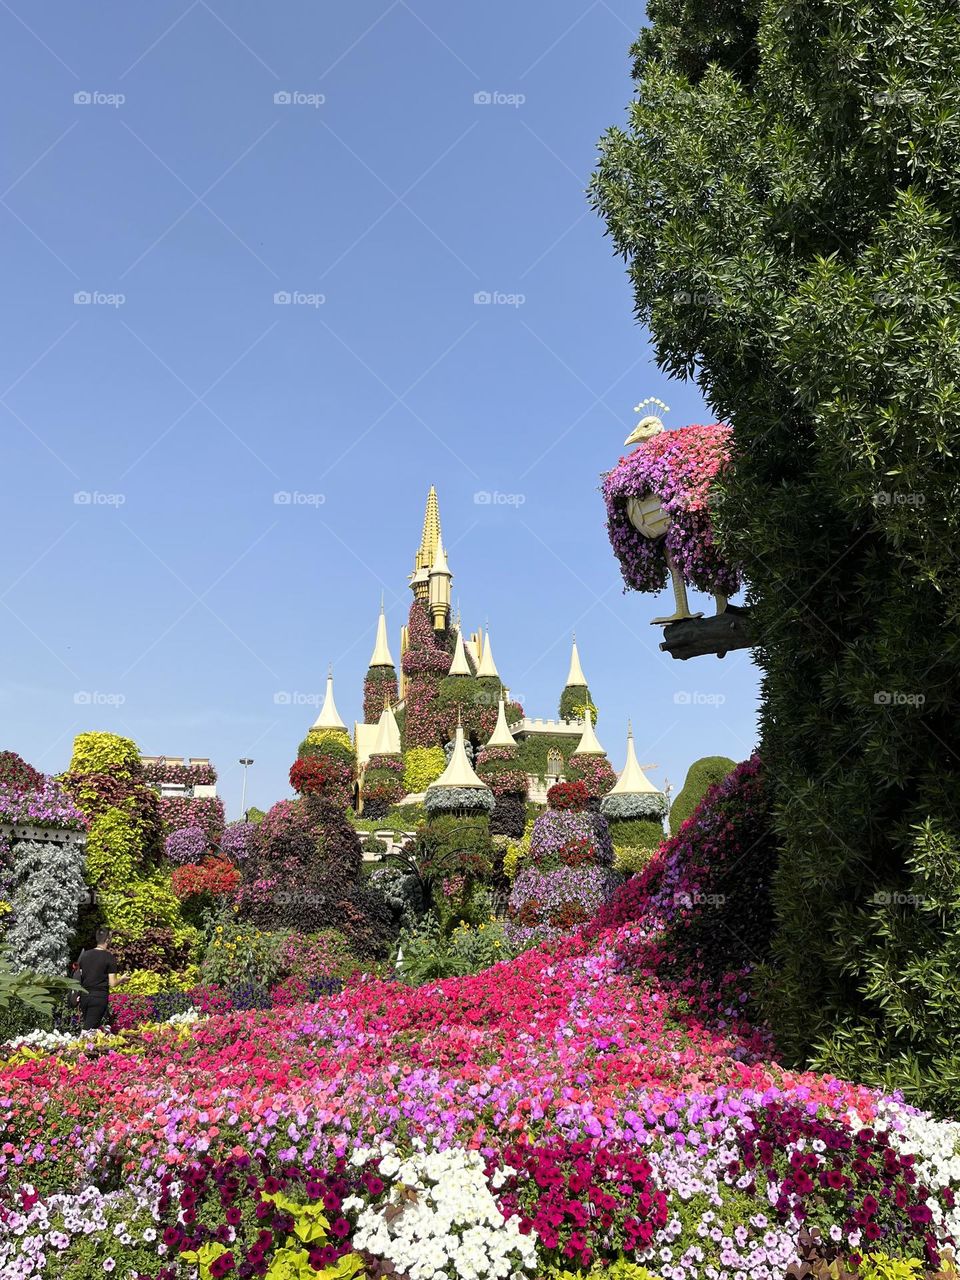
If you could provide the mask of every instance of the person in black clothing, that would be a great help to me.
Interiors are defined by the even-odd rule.
[[[82,951],[76,965],[83,991],[79,999],[83,1030],[99,1028],[108,1018],[109,993],[119,980],[115,956],[108,950],[110,939],[110,930],[98,929],[96,936],[96,948]]]

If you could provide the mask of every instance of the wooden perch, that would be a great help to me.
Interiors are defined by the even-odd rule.
[[[692,618],[670,623],[664,627],[664,639],[659,648],[669,653],[673,658],[682,660],[712,654],[722,658],[728,651],[751,647],[755,642],[751,631],[749,610],[730,604],[723,613],[705,618]]]

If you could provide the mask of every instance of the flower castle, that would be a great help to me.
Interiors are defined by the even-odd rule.
[[[466,634],[451,604],[452,573],[444,546],[436,488],[429,488],[420,540],[409,581],[413,596],[406,624],[399,630],[399,668],[390,647],[383,601],[377,622],[375,641],[363,688],[363,720],[355,722],[352,735],[336,709],[332,674],[328,676],[326,698],[310,734],[351,737],[357,765],[356,802],[368,816],[378,817],[391,804],[420,798],[448,770],[453,755],[492,791],[501,809],[508,796],[517,801],[545,802],[547,789],[570,774],[594,776],[606,770],[611,781],[615,778],[593,728],[596,714],[575,639],[556,717],[529,717],[508,692],[494,658],[489,627]]]

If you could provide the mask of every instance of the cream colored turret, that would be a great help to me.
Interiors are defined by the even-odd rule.
[[[499,673],[495,664],[492,652],[492,647],[490,641],[489,629],[487,629],[482,648],[481,658],[477,671],[477,677],[490,677],[499,679]]]
[[[493,734],[487,743],[487,747],[501,747],[516,748],[516,742],[508,727],[505,714],[505,703],[503,695],[501,694],[499,705],[497,722]]]
[[[401,755],[401,740],[399,728],[392,708],[387,704],[381,714],[378,724],[378,730],[372,753],[374,755]]]
[[[452,574],[449,568],[441,538],[438,532],[435,557],[429,572],[428,594],[429,598],[429,606],[435,631],[443,631],[447,629],[450,619]]]
[[[394,665],[388,642],[383,597],[381,596],[380,610],[377,627],[375,647],[369,663],[370,667],[385,667]]]
[[[570,665],[565,685],[565,687],[587,687],[587,681],[581,666],[576,640],[574,635],[572,642],[572,647]]]
[[[347,731],[347,727],[340,717],[335,704],[333,682],[332,667],[328,672],[325,698],[319,714],[311,728],[316,729],[331,729]]]
[[[572,755],[606,755],[605,751],[596,736],[593,726],[591,709],[587,706],[585,716],[584,729],[580,740]]]
[[[458,722],[453,751],[449,762],[443,773],[431,784],[428,790],[439,787],[460,788],[486,788],[486,784],[476,774],[466,754],[462,723]]]
[[[450,669],[448,674],[452,676],[471,676],[472,672],[467,659],[462,632],[458,631],[454,654]]]
[[[613,788],[606,794],[611,795],[661,794],[645,775],[637,759],[632,731],[632,727],[628,724],[626,759],[625,766]]]

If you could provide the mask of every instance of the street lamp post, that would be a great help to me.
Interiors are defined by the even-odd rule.
[[[243,817],[246,821],[246,797],[247,775],[247,770],[255,761],[251,758],[240,758],[239,762],[243,768],[242,798],[241,807]]]

